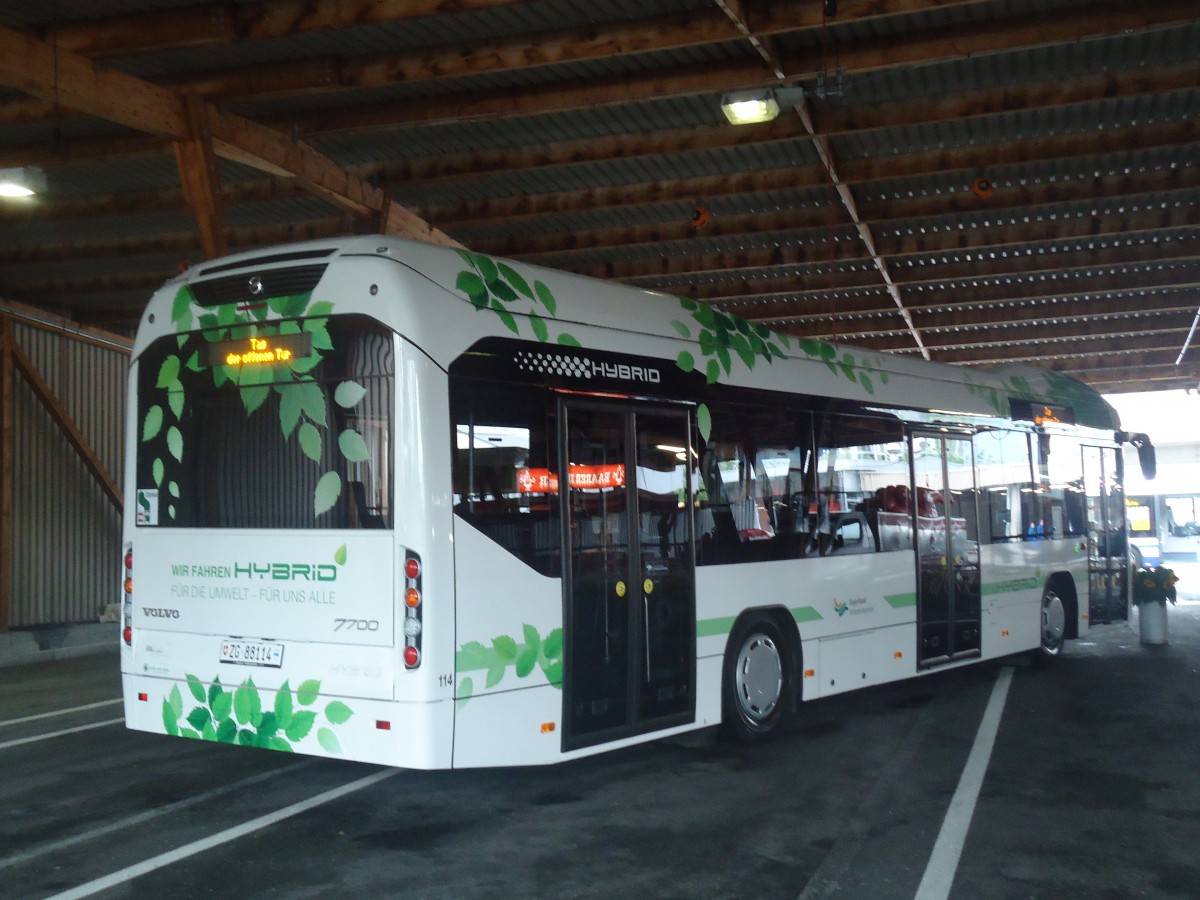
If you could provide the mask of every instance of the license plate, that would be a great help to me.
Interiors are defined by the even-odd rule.
[[[284,647],[282,643],[240,640],[226,640],[221,643],[219,663],[281,668]]]

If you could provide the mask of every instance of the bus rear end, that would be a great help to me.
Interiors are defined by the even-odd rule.
[[[423,680],[426,555],[395,530],[396,373],[402,348],[393,331],[364,314],[335,314],[321,265],[270,269],[174,284],[157,296],[143,322],[131,375],[122,662],[127,724],[135,729],[212,742],[424,768],[449,765],[452,704],[433,702]]]

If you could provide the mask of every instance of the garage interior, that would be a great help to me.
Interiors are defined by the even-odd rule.
[[[428,773],[229,749],[137,734],[125,729],[111,603],[121,592],[126,379],[134,329],[152,291],[191,264],[287,242],[381,233],[446,244],[692,298],[786,333],[967,367],[1022,362],[1068,374],[1109,395],[1200,389],[1200,4],[1193,0],[1140,4],[1060,0],[0,0],[0,179],[34,194],[0,198],[0,753],[0,870],[9,895],[563,897],[647,896],[853,898],[1196,897],[1200,786],[1190,767],[1199,740],[1200,563],[1184,567],[1168,645],[1139,645],[1136,622],[1101,624],[1049,667],[1012,658],[815,701],[776,742],[753,748],[662,741],[558,765]],[[774,119],[734,125],[722,107],[735,99],[779,107]],[[1197,443],[1160,451],[1160,471],[1195,466]],[[1176,402],[1177,419],[1194,419],[1195,395]],[[978,797],[962,800],[970,772]]]
[[[97,579],[64,584],[64,568],[109,572],[117,585],[124,357],[143,304],[164,279],[210,257],[290,241],[379,232],[448,244],[693,298],[785,332],[964,366],[1021,361],[1067,373],[1108,393],[1197,387],[1200,264],[1200,11],[1191,0],[1136,6],[1068,0],[790,0],[665,0],[650,6],[625,0],[268,0],[198,4],[190,0],[0,1],[0,172],[37,189],[32,197],[0,200],[0,302],[3,314],[3,514],[0,518],[0,630],[96,618]],[[773,120],[733,125],[722,102],[753,97],[779,106]],[[48,566],[47,554],[79,560],[78,567]]]

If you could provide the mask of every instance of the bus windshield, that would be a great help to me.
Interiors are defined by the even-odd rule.
[[[138,360],[137,516],[139,524],[164,527],[300,529],[392,527],[392,478],[391,459],[394,383],[393,334],[361,315],[263,323],[238,329],[164,337],[151,344]]]

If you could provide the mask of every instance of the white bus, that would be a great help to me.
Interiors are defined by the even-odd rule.
[[[1060,375],[1023,368],[974,371],[788,336],[709,305],[446,248],[364,236],[248,253],[198,265],[158,290],[139,323],[130,376],[121,666],[128,727],[158,734],[416,768],[545,764],[718,724],[747,742],[768,738],[802,701],[1024,651],[1058,654],[1064,640],[1087,634],[1091,605],[1124,588],[1124,559],[1102,552],[1124,528],[1119,419],[1092,389]]]
[[[1147,567],[1200,560],[1200,495],[1182,483],[1177,490],[1168,485],[1163,493],[1132,496],[1127,497],[1127,511],[1131,544],[1137,555]]]

